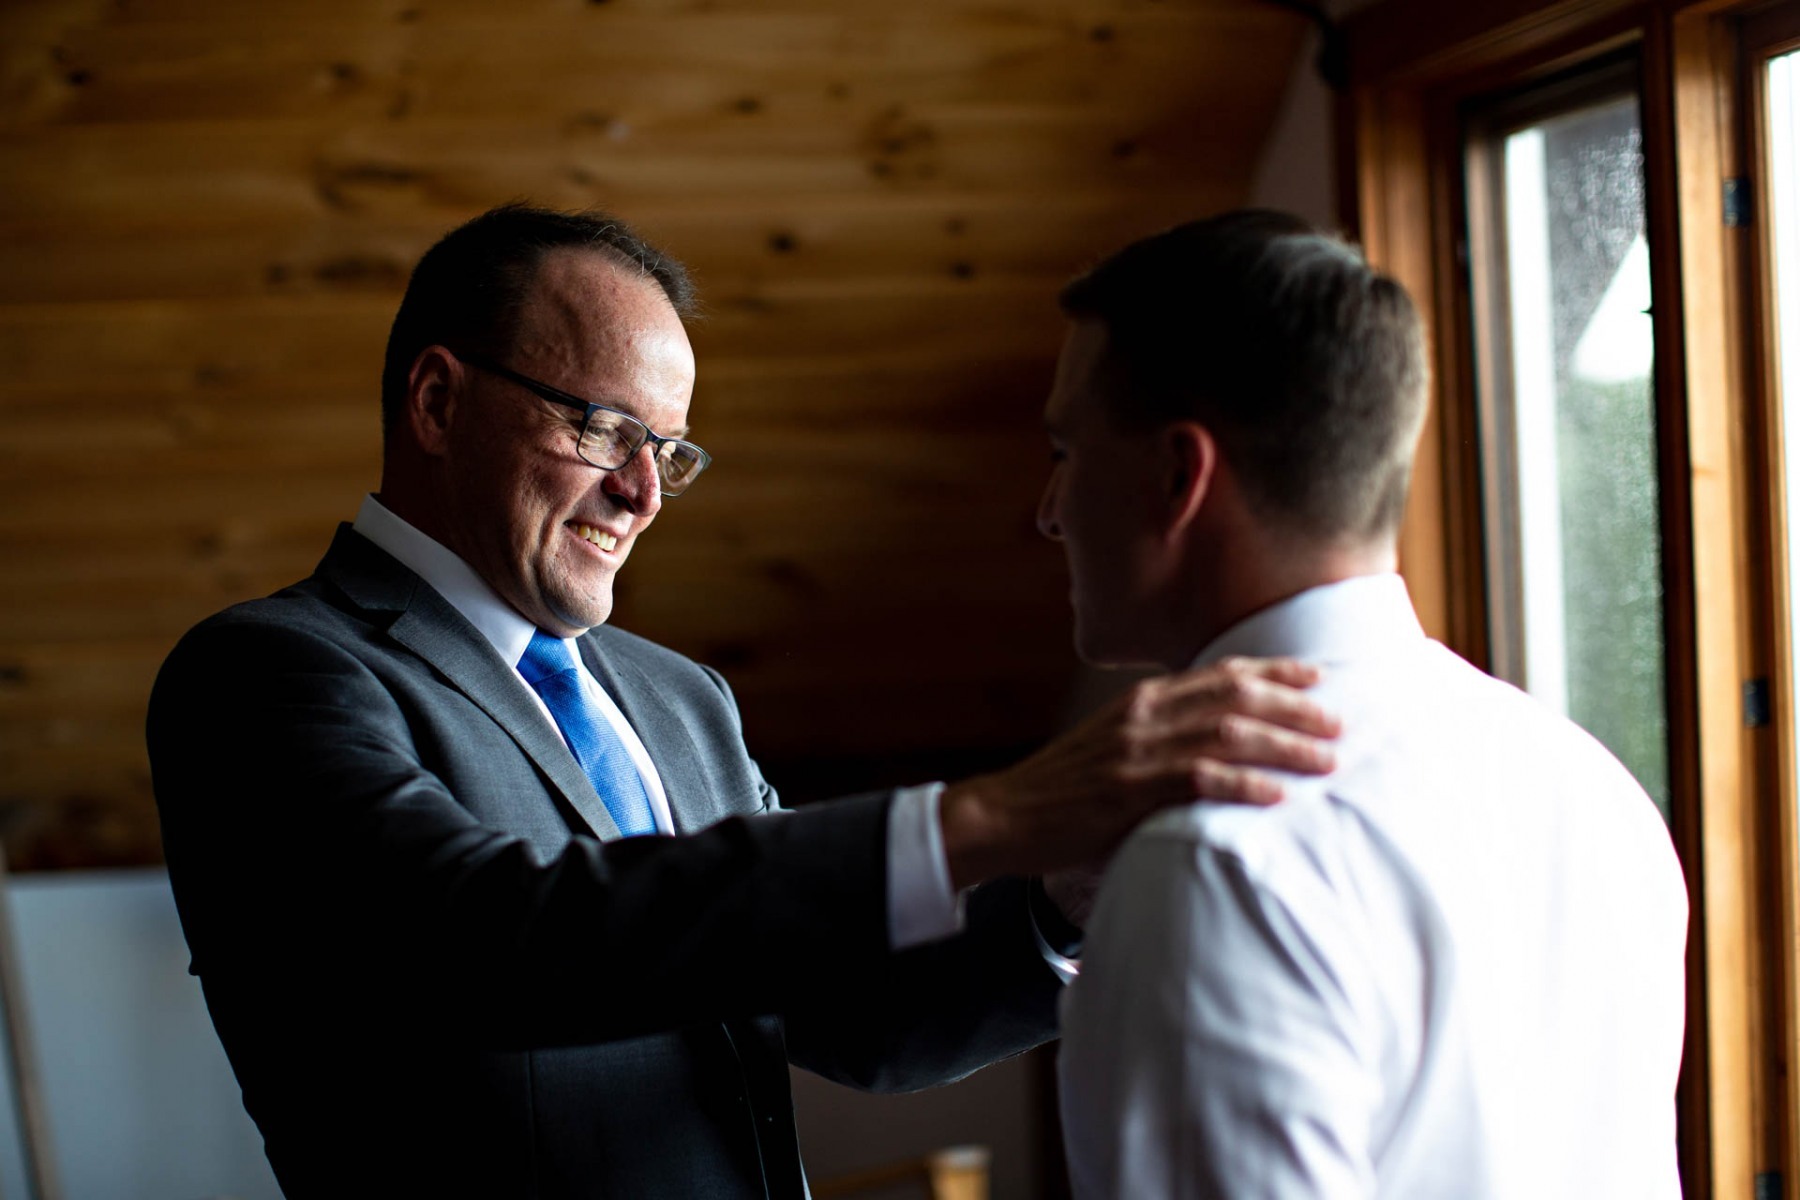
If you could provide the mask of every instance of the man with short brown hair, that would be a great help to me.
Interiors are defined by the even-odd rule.
[[[1056,459],[1039,522],[1068,552],[1080,653],[1091,660],[1205,667],[1243,655],[1289,655],[1322,665],[1321,696],[1346,716],[1338,769],[1325,779],[1292,781],[1287,803],[1256,809],[1201,802],[1151,815],[1114,856],[1088,928],[1082,974],[1065,996],[1060,1095],[1076,1196],[1136,1200],[1265,1197],[1676,1197],[1673,1097],[1682,1044],[1686,892],[1666,827],[1644,791],[1598,742],[1516,690],[1482,674],[1424,635],[1396,570],[1396,538],[1425,400],[1424,339],[1410,299],[1348,246],[1280,213],[1239,212],[1177,228],[1129,247],[1066,290],[1072,325],[1045,414]]]

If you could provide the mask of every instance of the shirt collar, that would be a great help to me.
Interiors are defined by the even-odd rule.
[[[1232,656],[1284,656],[1325,664],[1384,654],[1422,640],[1425,635],[1414,612],[1404,580],[1396,573],[1362,576],[1309,589],[1245,618],[1206,646],[1193,665],[1204,666]]]
[[[505,602],[462,558],[382,505],[373,494],[365,498],[353,523],[355,531],[398,560],[439,593],[487,638],[505,662],[516,666],[529,644],[536,627]]]

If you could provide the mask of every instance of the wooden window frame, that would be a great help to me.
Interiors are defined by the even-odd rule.
[[[1800,744],[1796,737],[1796,713],[1800,708],[1800,647],[1793,634],[1800,598],[1791,593],[1790,557],[1800,532],[1788,523],[1787,491],[1797,485],[1785,460],[1783,398],[1777,370],[1779,354],[1774,285],[1769,268],[1773,260],[1772,219],[1756,219],[1774,210],[1768,174],[1759,172],[1744,268],[1751,309],[1744,330],[1760,447],[1766,537],[1760,557],[1766,567],[1770,614],[1771,755],[1767,777],[1779,786],[1771,790],[1762,843],[1765,902],[1774,914],[1774,946],[1766,961],[1772,995],[1768,1028],[1780,1032],[1781,1078],[1785,1078],[1785,1114],[1776,1135],[1785,1142],[1790,1167],[1800,1155],[1800,1077],[1796,1073],[1800,1034],[1800,830]],[[1777,55],[1800,50],[1800,5],[1787,5],[1744,18],[1737,32],[1744,155],[1762,164],[1768,161],[1766,62]]]
[[[1751,368],[1767,359],[1746,317],[1756,313],[1756,245],[1724,221],[1723,180],[1742,175],[1747,119],[1740,59],[1746,15],[1769,4],[1739,0],[1474,0],[1453,9],[1434,0],[1387,0],[1347,22],[1351,81],[1338,106],[1341,216],[1371,258],[1410,288],[1425,315],[1432,348],[1435,401],[1421,443],[1401,549],[1402,565],[1426,628],[1479,666],[1489,662],[1471,303],[1465,245],[1461,111],[1472,101],[1521,89],[1626,50],[1637,55],[1658,358],[1655,381],[1661,475],[1672,833],[1691,888],[1688,1034],[1678,1106],[1683,1184],[1689,1197],[1752,1197],[1771,1171],[1794,1181],[1800,1089],[1788,1071],[1796,1030],[1791,982],[1795,928],[1792,780],[1796,756],[1777,720],[1753,729],[1745,724],[1745,684],[1769,676],[1780,651],[1770,553],[1776,531],[1769,506],[1771,401]],[[1789,704],[1795,684],[1781,676],[1780,703]]]

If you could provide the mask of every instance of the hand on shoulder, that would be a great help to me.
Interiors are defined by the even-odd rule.
[[[1317,668],[1289,659],[1228,659],[1199,669],[1142,681],[1091,718],[1011,768],[948,786],[939,809],[952,881],[959,888],[1001,875],[1041,874],[1103,861],[1141,819],[1160,808],[1201,797],[1248,804],[1273,804],[1282,798],[1281,786],[1268,770],[1323,775],[1335,765],[1329,741],[1340,733],[1340,721],[1304,692],[1321,678]]]

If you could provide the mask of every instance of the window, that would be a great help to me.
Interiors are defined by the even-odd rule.
[[[1402,540],[1402,565],[1426,628],[1460,653],[1559,706],[1609,744],[1662,804],[1690,886],[1688,1038],[1677,1110],[1685,1194],[1699,1198],[1779,1194],[1800,1176],[1800,281],[1800,165],[1800,3],[1795,0],[1489,0],[1458,7],[1431,0],[1383,0],[1348,19],[1349,85],[1342,106],[1345,222],[1377,263],[1413,291],[1431,327],[1434,394]]]
[[[1612,70],[1543,92],[1474,110],[1467,138],[1470,246],[1491,671],[1524,688],[1586,728],[1615,753],[1669,816],[1661,531],[1651,307],[1642,141],[1634,73]]]

